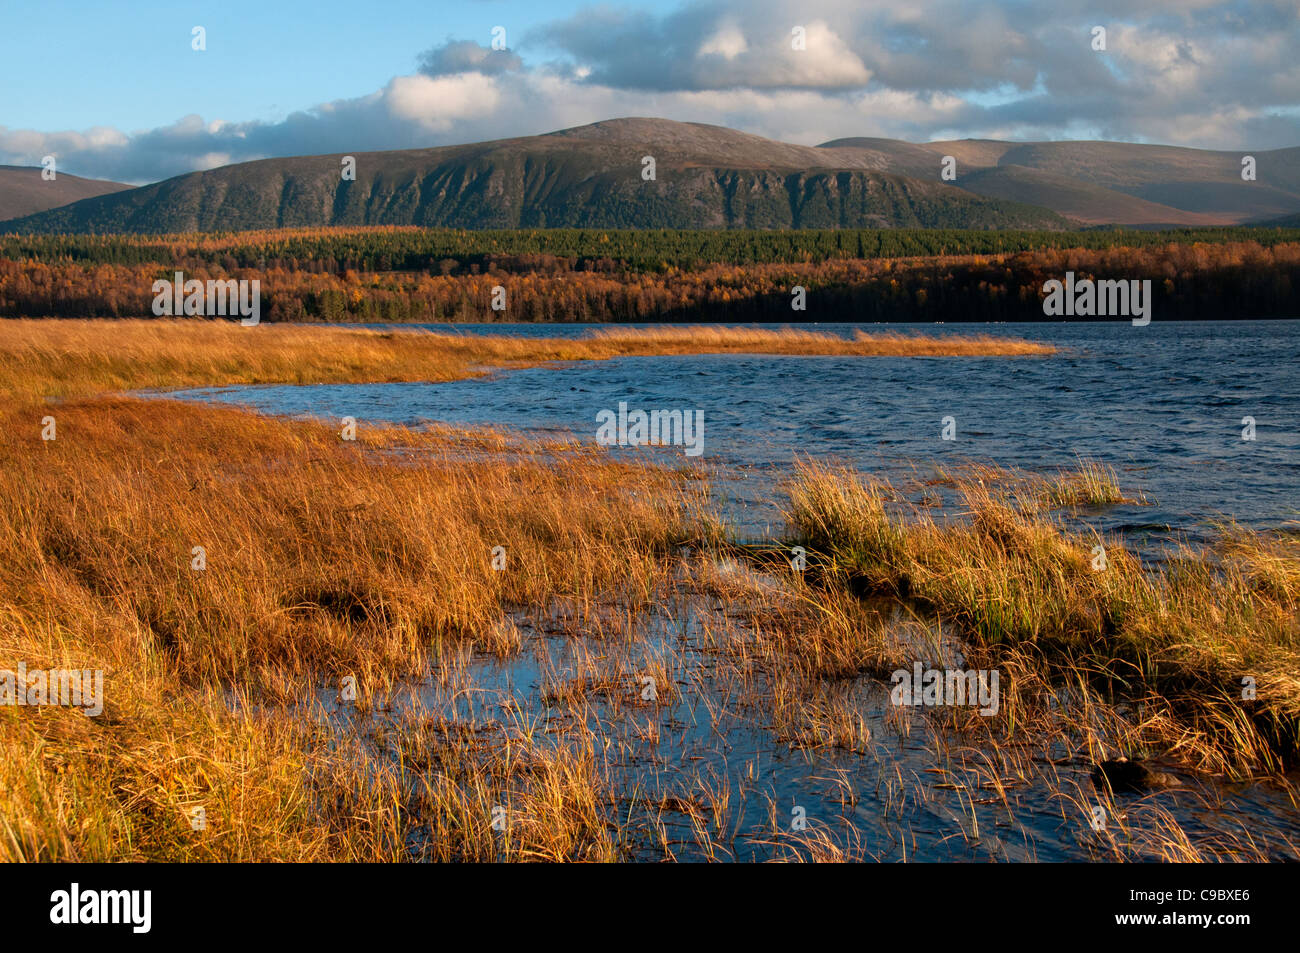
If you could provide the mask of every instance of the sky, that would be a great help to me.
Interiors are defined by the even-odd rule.
[[[61,172],[140,184],[219,165],[273,156],[415,148],[535,134],[626,115],[713,123],[808,146],[847,136],[880,136],[919,141],[962,138],[1123,140],[1241,151],[1300,146],[1300,0],[1092,0],[890,0],[691,0],[681,3],[600,3],[535,0],[246,2],[0,0],[0,164],[36,166],[53,154]],[[195,27],[202,27],[205,49],[195,50]]]

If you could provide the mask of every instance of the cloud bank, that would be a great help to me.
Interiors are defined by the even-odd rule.
[[[1101,138],[1235,150],[1300,146],[1300,6],[1289,0],[1143,0],[1037,3],[982,0],[918,0],[905,6],[871,0],[725,0],[690,3],[672,12],[602,5],[528,31],[517,49],[495,50],[467,40],[449,40],[418,55],[416,69],[359,98],[326,102],[273,123],[185,116],[165,127],[129,133],[109,126],[80,131],[0,130],[0,164],[37,165],[51,153],[69,173],[139,183],[230,163],[275,156],[414,148],[535,134],[620,116],[651,116],[724,125],[804,145],[847,136],[881,136],[920,141],[966,137],[1020,139]],[[1096,26],[1105,27],[1105,50],[1093,49]]]

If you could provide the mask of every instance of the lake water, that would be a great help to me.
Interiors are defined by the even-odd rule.
[[[650,453],[658,460],[711,469],[740,537],[760,537],[780,529],[774,502],[779,484],[800,456],[840,461],[887,476],[925,475],[929,467],[975,461],[1049,472],[1087,456],[1115,467],[1125,493],[1146,495],[1148,505],[1112,507],[1085,517],[1103,530],[1124,532],[1139,544],[1170,535],[1200,539],[1212,522],[1227,516],[1257,528],[1280,527],[1300,517],[1300,320],[1260,322],[1045,323],[1009,325],[806,325],[809,329],[851,336],[855,330],[937,334],[987,333],[1051,342],[1063,350],[1049,358],[881,358],[732,355],[636,357],[514,370],[457,382],[239,387],[188,391],[170,396],[244,405],[269,413],[416,425],[432,422],[502,426],[528,432],[564,433],[594,443],[601,410],[692,410],[703,414],[703,454],[691,458],[679,448],[613,449],[617,453]],[[449,333],[571,337],[590,332],[591,325],[423,325]],[[953,417],[955,440],[941,439],[944,417]],[[1244,417],[1254,418],[1255,440],[1243,440]]]

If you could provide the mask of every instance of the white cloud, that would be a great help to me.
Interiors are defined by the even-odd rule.
[[[191,167],[191,171],[204,171],[230,164],[231,160],[231,154],[222,152],[210,152],[195,157]]]
[[[415,75],[399,75],[367,96],[326,102],[273,123],[188,115],[165,127],[131,133],[105,126],[79,132],[0,129],[0,162],[35,166],[48,153],[69,173],[140,182],[259,157],[424,147],[540,133],[620,116],[654,116],[727,125],[769,137],[807,144],[853,135],[917,139],[973,137],[1060,138],[1097,136],[1215,148],[1263,149],[1300,144],[1300,65],[1300,8],[1287,0],[1256,0],[1250,17],[1241,17],[1234,0],[1064,0],[1049,6],[1022,0],[917,0],[903,7],[877,0],[698,0],[668,13],[600,6],[536,31],[524,44],[542,42],[563,56],[543,64],[526,62],[516,51],[493,51],[469,41],[450,41],[425,52]],[[1090,49],[1090,26],[1107,22],[1110,49],[1102,55]],[[791,49],[791,27],[805,27],[807,50]]]
[[[699,56],[719,55],[728,60],[732,60],[748,51],[749,47],[743,32],[733,23],[724,26],[700,47]]]
[[[390,115],[399,120],[413,121],[430,130],[443,131],[451,129],[457,120],[497,110],[501,98],[496,79],[476,72],[433,78],[421,75],[394,78],[385,90],[384,99]]]

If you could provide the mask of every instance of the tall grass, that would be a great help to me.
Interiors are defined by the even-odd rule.
[[[1126,498],[1120,488],[1118,479],[1113,469],[1099,462],[1080,458],[1077,467],[1059,473],[1046,483],[1045,496],[1053,504],[1059,506],[1104,506],[1137,501]]]
[[[174,403],[103,399],[60,404],[56,440],[43,442],[27,408],[4,411],[0,424],[13,437],[0,444],[0,667],[104,669],[107,710],[96,720],[65,708],[0,708],[0,748],[5,794],[0,855],[9,859],[391,859],[403,853],[409,818],[394,769],[346,746],[322,745],[307,722],[274,713],[335,695],[344,676],[353,676],[363,706],[404,677],[426,674],[434,657],[459,644],[498,654],[517,651],[518,635],[507,614],[539,611],[562,598],[580,620],[607,594],[631,601],[663,580],[672,548],[695,533],[687,511],[695,492],[666,471],[608,463],[592,451],[528,449],[469,457],[449,435],[363,428],[354,444],[325,427]],[[214,836],[191,833],[187,810],[205,804]],[[495,546],[506,549],[507,570],[491,568]],[[204,548],[206,569],[193,569],[194,547]]]
[[[514,366],[552,361],[597,360],[636,355],[727,353],[815,354],[864,356],[1045,355],[1055,352],[1051,346],[1012,338],[880,334],[844,339],[830,334],[784,329],[681,327],[637,329],[603,328],[578,338],[537,338],[265,324],[249,328],[223,321],[161,319],[102,321],[10,320],[0,325],[0,390],[28,398],[66,397],[147,388],[170,388],[245,383],[304,383],[449,380],[483,373],[485,365]]]
[[[814,464],[804,464],[792,486],[788,517],[798,542],[823,555],[820,572],[835,585],[861,592],[883,592],[916,600],[958,627],[985,658],[1025,669],[1057,684],[1078,681],[1101,688],[1112,698],[1141,703],[1153,725],[1193,763],[1219,771],[1280,770],[1300,753],[1300,628],[1296,612],[1300,589],[1300,552],[1264,535],[1239,531],[1225,544],[1223,555],[1185,548],[1162,573],[1146,569],[1120,542],[1066,530],[1041,509],[1041,493],[1000,493],[981,481],[960,482],[966,520],[936,523],[924,509],[893,503],[899,494],[882,482]]]

